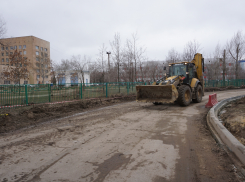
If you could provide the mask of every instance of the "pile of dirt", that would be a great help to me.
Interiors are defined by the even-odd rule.
[[[219,118],[223,121],[223,125],[240,141],[244,146],[245,144],[245,97],[242,97],[244,98],[232,102],[229,104],[224,108],[221,110]]]
[[[223,91],[233,89],[244,89],[245,87],[245,85],[240,86],[242,87],[229,86],[225,87],[205,87],[204,90],[206,92],[221,91]]]
[[[0,134],[2,133],[11,132],[19,129],[37,125],[39,123],[52,120],[54,119],[63,117],[77,113],[82,112],[86,110],[112,104],[117,103],[128,101],[135,100],[135,95],[132,94],[127,96],[117,95],[112,96],[114,97],[107,98],[103,98],[85,99],[80,101],[76,101],[67,103],[55,104],[51,105],[45,104],[33,105],[24,107],[8,108],[0,109]]]

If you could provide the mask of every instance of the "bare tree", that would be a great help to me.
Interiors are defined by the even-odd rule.
[[[99,68],[101,71],[101,80],[104,84],[105,80],[105,76],[106,64],[106,58],[105,60],[106,53],[106,49],[107,49],[103,43],[102,45],[99,49],[98,60],[97,58]]]
[[[229,53],[229,54],[234,61],[235,63],[235,79],[238,79],[239,77],[239,59],[240,61],[243,57],[245,53],[245,36],[241,33],[243,32],[239,31],[238,32],[234,34],[234,35],[228,43],[227,41],[227,50]]]
[[[158,62],[154,61],[150,61],[149,63],[148,61],[149,75],[152,81],[156,81],[158,72],[158,66],[159,66]]]
[[[2,17],[0,17],[0,39],[5,38],[4,37],[4,36],[7,30],[6,27],[6,23]],[[0,40],[0,45],[2,45],[3,47],[4,43]]]
[[[65,79],[66,71],[70,70],[72,69],[71,62],[71,61],[67,59],[65,60],[63,59],[62,58],[61,63],[53,63],[53,68],[56,74],[56,78],[58,82],[58,84],[61,84],[64,79]]]
[[[137,80],[137,65],[142,63],[143,60],[145,60],[145,56],[144,55],[146,50],[147,49],[143,47],[138,45],[138,41],[139,39],[137,35],[137,33],[133,33],[135,34],[132,34],[132,38],[131,40],[127,40],[126,45],[128,56],[129,54],[134,62],[134,77],[136,82]]]
[[[42,79],[41,83],[44,84],[45,77],[47,82],[47,80],[49,75],[50,75],[51,69],[51,60],[49,58],[42,56],[38,56],[40,57],[36,57],[36,58],[38,62],[37,64],[36,62],[35,68],[38,75],[40,75],[41,80]]]
[[[211,61],[212,66],[211,68],[213,69],[214,79],[219,80],[221,72],[221,70],[226,71],[221,68],[226,65],[223,65],[222,52],[221,48],[219,44],[220,43],[218,43],[215,48],[215,50],[213,54],[213,59],[210,59],[213,61]]]
[[[179,53],[173,48],[168,52],[168,56],[166,58],[166,62],[169,63],[173,63],[180,62],[181,61],[181,57]]]
[[[200,45],[202,45],[195,40],[192,41],[189,41],[186,45],[184,49],[183,54],[182,56],[184,61],[188,62],[193,61],[191,60],[195,57],[193,56],[200,51],[201,51]]]
[[[9,65],[5,68],[4,68],[2,73],[1,75],[2,79],[10,81],[12,81],[16,84],[19,84],[20,86],[20,82],[22,79],[26,81],[29,79],[30,70],[30,66],[31,66],[30,62],[27,58],[22,56],[21,53],[16,50],[13,55],[10,55],[9,60]]]
[[[71,62],[70,62],[71,64],[70,65],[72,66],[72,70],[76,73],[78,74],[78,78],[80,81],[80,82],[84,84],[85,83],[84,80],[85,79],[84,74],[88,64],[89,63],[91,59],[85,55],[82,58],[81,55],[76,55],[78,56],[72,56]]]
[[[50,79],[51,83],[56,84],[56,80],[55,69],[54,67],[55,65],[53,60],[51,60],[50,63],[50,69],[51,81]]]
[[[120,66],[122,61],[123,51],[123,47],[122,49],[120,34],[118,33],[117,32],[114,36],[114,40],[111,42],[110,43],[112,50],[112,56],[117,67],[117,74],[118,76],[117,81],[120,82]]]
[[[93,64],[89,64],[88,70],[90,71],[90,80],[92,81],[89,81],[95,83],[99,82],[100,78],[101,78],[101,74],[98,68],[98,65],[95,63],[91,63]]]

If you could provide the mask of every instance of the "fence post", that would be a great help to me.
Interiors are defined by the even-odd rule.
[[[26,101],[26,105],[28,105],[28,92],[27,85],[25,85],[25,93]]]
[[[82,99],[82,83],[80,83],[80,99]]]
[[[51,84],[48,84],[48,92],[49,98],[49,102],[51,102]]]
[[[108,83],[106,81],[106,97],[108,97]]]

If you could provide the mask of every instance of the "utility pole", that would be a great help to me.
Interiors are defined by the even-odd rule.
[[[226,51],[224,48],[223,57],[223,83],[224,85],[222,86],[225,86],[225,80],[226,66],[226,61],[225,63],[226,55]]]
[[[118,63],[118,82],[120,82],[119,77],[119,69],[120,63],[118,61],[117,65]]]
[[[108,53],[108,76],[109,74],[108,80],[110,83],[110,58],[109,60],[111,52],[106,52],[107,55]]]
[[[110,71],[110,59],[109,59],[111,52],[106,52],[107,55],[108,53],[108,67]]]

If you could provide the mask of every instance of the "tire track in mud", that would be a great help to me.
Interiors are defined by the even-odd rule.
[[[15,142],[11,141],[7,142],[7,144],[3,145],[2,145],[0,149],[3,151],[5,149],[11,150],[12,146],[13,147],[21,146],[18,148],[23,148],[18,151],[18,153],[24,151],[25,153],[26,147],[32,147],[30,149],[34,152],[35,150],[34,145],[38,147],[39,146],[50,145],[54,145],[54,147],[61,148],[54,143],[56,142],[48,142],[51,141],[55,141],[55,137],[58,140],[63,139],[68,133],[70,138],[72,136],[77,132],[78,133],[83,135],[90,132],[91,131],[85,129],[87,125],[92,125],[105,122],[108,123],[112,120],[126,113],[134,112],[135,110],[139,110],[139,108],[137,107],[132,107],[132,105],[129,109],[128,107],[123,109],[121,107],[117,108],[117,106],[119,106],[123,104],[118,104],[115,109],[119,112],[115,112],[107,109],[109,108],[107,107],[105,108],[107,112],[106,114],[103,109],[99,109],[105,114],[98,120],[95,119],[99,116],[101,116],[99,112],[96,116],[92,115],[84,116],[85,117],[81,120],[92,120],[92,122],[86,123],[88,124],[83,124],[83,126],[77,126],[77,131],[76,131],[76,127],[75,125],[75,130],[71,132],[70,130],[58,131],[52,131],[51,129],[49,133],[43,133],[43,131],[40,132],[41,134],[32,138],[30,138],[24,139],[26,140],[18,139],[20,140]],[[95,135],[91,138],[78,144],[73,147],[69,147],[68,149],[63,147],[64,149],[59,155],[50,160],[40,167],[36,169],[35,169],[30,173],[28,173],[21,177],[18,181],[25,180],[37,180],[41,174],[51,167],[66,156],[70,154],[71,151],[80,147],[84,144],[97,137],[103,133],[106,129],[102,127],[96,127],[99,128],[100,133],[95,133]],[[79,120],[80,122],[80,119],[76,119],[82,116],[73,116],[72,120]],[[112,113],[108,119],[108,112]],[[4,177],[1,174],[1,178]],[[112,108],[113,106],[108,107]],[[26,138],[26,136],[22,137]],[[21,147],[24,145],[25,147]],[[113,125],[110,126],[113,127]]]
[[[47,162],[47,163],[36,169],[32,170],[32,172],[28,174],[26,174],[19,179],[15,181],[17,182],[21,182],[20,181],[24,180],[28,182],[39,181],[40,179],[40,175],[43,173],[55,164],[60,160],[64,158],[64,157],[68,155],[73,151],[79,148],[84,144],[88,142],[97,137],[98,136],[94,136],[86,141],[78,144],[62,152],[57,156],[51,160]]]
[[[99,117],[100,119],[100,121],[96,121],[94,124],[101,122],[103,122],[108,119],[108,114],[104,114],[104,113],[109,111],[110,112],[108,109],[126,104],[127,103],[121,103],[123,104],[118,104],[111,106],[109,106],[93,110],[84,112],[69,116],[53,120],[44,122],[39,124],[34,127],[36,127],[49,124],[53,122],[67,120],[65,119],[77,120],[81,121],[81,119],[82,118],[77,119],[73,119],[82,116],[86,117],[82,119],[83,120],[93,120]],[[31,142],[35,143],[35,139],[36,140],[41,137],[48,137],[44,135],[51,135],[51,137],[53,133],[59,133],[56,131],[51,130],[46,132],[44,131],[46,130],[39,132],[41,134],[36,134],[32,137],[28,138],[27,136],[19,137],[13,140],[7,141],[6,143],[6,140],[1,142],[0,147],[0,149],[4,149],[5,147],[9,147],[14,145],[20,145],[26,142]],[[139,110],[139,108],[135,107],[132,109],[131,109],[128,111],[120,113],[121,112],[114,112],[111,114],[115,116],[111,116],[110,120],[114,119],[114,118],[124,114],[124,113],[128,113],[133,112],[137,110]],[[73,125],[70,124],[72,123],[66,124],[60,123],[62,124],[58,124],[57,128],[62,127],[70,126],[75,128],[80,126],[75,124]],[[106,110],[103,114],[102,116],[100,113],[98,113],[94,115],[85,115],[93,113],[92,114],[98,111],[104,111],[102,110]],[[24,128],[17,131],[15,132],[20,132],[22,131],[31,129],[29,126],[28,128]],[[86,121],[84,121],[85,123],[83,123],[79,122],[81,127],[86,127],[86,122]],[[117,109],[120,110],[122,109]]]

